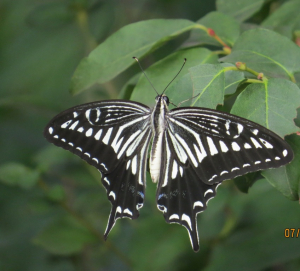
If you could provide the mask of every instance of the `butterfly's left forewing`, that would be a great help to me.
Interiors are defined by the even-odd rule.
[[[110,100],[91,103],[78,106],[67,110],[61,113],[52,119],[44,130],[44,134],[47,140],[56,145],[68,150],[84,159],[90,164],[96,167],[102,173],[102,183],[106,189],[108,198],[112,204],[112,208],[105,235],[106,238],[118,218],[127,217],[133,219],[138,217],[139,213],[139,209],[143,206],[145,183],[145,171],[147,156],[147,152],[152,133],[150,125],[150,109],[144,105],[133,102],[128,102],[117,100]]]

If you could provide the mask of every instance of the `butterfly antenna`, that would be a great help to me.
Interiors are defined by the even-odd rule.
[[[142,67],[137,57],[133,57],[133,59],[135,59],[139,65],[141,70],[149,82],[150,84],[157,94],[158,95],[159,95],[157,91],[150,80],[145,72]]]
[[[169,83],[165,88],[162,93],[163,94],[169,86],[176,78],[180,73],[185,65],[187,60],[188,59],[184,58],[184,62],[182,66],[178,72],[175,76]]]

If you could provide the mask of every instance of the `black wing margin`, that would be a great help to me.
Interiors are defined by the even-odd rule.
[[[271,168],[279,167],[288,163],[293,159],[293,151],[285,141],[276,134],[260,125],[239,117],[230,114],[203,108],[177,108],[168,112],[167,119],[167,128],[164,135],[162,173],[159,180],[157,194],[157,201],[158,209],[163,212],[166,222],[180,224],[187,228],[193,248],[196,252],[199,248],[196,220],[196,215],[206,209],[207,201],[215,196],[217,187],[221,182],[251,172]]]
[[[102,182],[107,192],[107,195],[112,205],[111,212],[106,230],[104,235],[106,239],[117,218],[127,217],[135,220],[139,215],[139,209],[143,206],[145,187],[145,172],[147,152],[152,133],[149,123],[150,119],[150,109],[142,104],[117,100],[110,100],[91,103],[80,105],[67,110],[54,117],[45,128],[44,135],[48,141],[73,153],[79,156],[87,162],[98,169],[102,175]]]

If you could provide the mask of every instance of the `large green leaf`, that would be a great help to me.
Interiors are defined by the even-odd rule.
[[[43,229],[34,239],[34,243],[41,246],[47,250],[54,254],[61,255],[69,255],[80,252],[86,244],[95,242],[95,236],[86,229],[79,224],[72,218],[65,218],[56,221],[51,224]]]
[[[300,137],[297,135],[292,135],[286,139],[294,151],[294,158],[292,162],[284,167],[276,169],[263,171],[262,174],[266,179],[284,195],[291,200],[299,200],[300,192],[300,175],[299,171],[300,159]]]
[[[225,82],[224,67],[220,64],[212,65],[214,64],[207,64],[203,65],[199,65],[189,69],[191,76],[193,84],[193,88],[194,96],[200,94],[192,101],[191,105],[194,106],[204,107],[208,108],[215,109],[218,104],[223,104],[224,98]]]
[[[142,21],[128,25],[122,28],[108,38],[94,50],[85,58],[81,61],[74,74],[71,85],[71,92],[75,94],[97,83],[103,83],[110,80],[130,66],[135,62],[132,58],[134,56],[140,58],[157,48],[167,41],[183,33],[192,29],[196,24],[187,20],[176,20],[154,19],[155,20]]]
[[[221,60],[235,64],[237,61],[245,62],[248,67],[258,72],[263,72],[266,76],[277,77],[292,78],[294,73],[300,70],[300,48],[289,39],[275,32],[265,29],[258,28],[247,31],[242,34],[233,46],[231,54]]]
[[[191,49],[181,50],[172,54],[151,66],[146,71],[147,75],[159,94],[160,94],[171,81],[179,70],[182,65],[185,57],[187,61],[182,71],[170,86],[165,92],[173,103],[178,103],[185,99],[192,98],[188,85],[186,87],[181,84],[177,86],[177,82],[187,74],[189,68],[204,63],[217,63],[217,56],[207,49],[203,48],[193,48]],[[144,75],[142,75],[132,94],[131,99],[137,101],[150,105],[155,103],[154,99],[156,95],[152,87]]]
[[[240,26],[238,22],[233,18],[227,15],[223,14],[219,12],[211,12],[196,22],[208,28],[212,28],[215,32],[227,45],[232,46],[235,42],[240,34]],[[200,43],[206,43],[221,46],[223,46],[213,38],[207,34],[207,32],[199,29],[195,29],[191,31],[191,38],[190,38],[193,42]]]
[[[261,83],[255,84],[250,84],[237,98],[235,103],[232,108],[231,113],[248,119],[258,123],[270,129],[283,137],[284,136],[298,131],[300,129],[295,126],[294,120],[297,114],[296,108],[300,106],[300,90],[297,85],[284,79],[276,78],[268,80],[265,84]]]
[[[253,15],[260,10],[265,1],[263,0],[238,0],[240,1],[232,0],[217,0],[216,2],[217,10],[223,13],[233,17],[240,22],[244,21],[249,18]]]
[[[37,183],[40,176],[40,172],[36,170],[28,168],[22,164],[17,163],[13,162],[9,162],[11,163],[7,163],[0,166],[0,181],[3,183],[10,185],[14,185],[27,189],[32,187]]]
[[[300,1],[296,0],[297,1],[288,1],[285,3],[268,17],[264,20],[261,26],[268,28],[280,33],[281,34],[286,36],[291,39],[293,38],[293,32],[300,29]]]

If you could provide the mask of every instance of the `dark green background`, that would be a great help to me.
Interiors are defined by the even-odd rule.
[[[121,27],[130,23],[153,18],[184,18],[195,21],[216,8],[214,1],[205,0],[119,1],[76,0],[71,1],[1,0],[0,5],[0,165],[11,162],[26,166],[25,176],[41,171],[37,185],[31,188],[22,188],[22,178],[18,179],[18,185],[0,183],[0,270],[54,270],[228,270],[300,270],[300,238],[284,238],[285,228],[300,228],[299,204],[288,200],[263,179],[257,181],[247,194],[241,194],[230,180],[219,187],[217,197],[210,202],[206,212],[198,216],[198,226],[200,237],[200,252],[196,254],[191,249],[186,230],[180,226],[166,224],[155,203],[155,184],[147,182],[147,198],[138,221],[118,220],[106,244],[100,239],[105,228],[110,208],[105,192],[100,183],[100,174],[78,158],[51,146],[42,136],[43,128],[54,115],[67,108],[80,103],[117,97],[124,83],[140,70],[134,66],[106,84],[96,86],[76,96],[69,95],[69,88],[72,75],[80,61],[92,49]],[[186,36],[169,43],[143,61],[145,67],[171,53]],[[276,7],[281,1],[266,1],[265,5],[247,22],[258,23],[267,17],[272,3]],[[77,22],[87,16],[88,24],[85,29]]]

